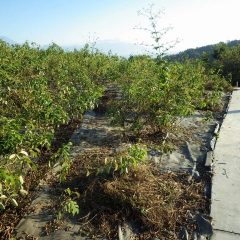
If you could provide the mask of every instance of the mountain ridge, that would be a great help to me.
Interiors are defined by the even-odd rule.
[[[140,55],[145,53],[144,49],[140,46],[135,45],[137,44],[114,40],[97,40],[95,46],[96,48],[105,53],[112,52],[113,54],[117,54],[124,57],[128,57],[132,55]],[[211,44],[195,48],[190,48],[183,51],[165,56],[165,59],[167,59],[171,61],[180,61],[186,58],[195,59],[200,58],[201,56],[204,52],[211,53],[213,52],[215,46],[220,43],[224,43],[223,41],[215,44]],[[58,45],[67,51],[70,51],[84,47],[85,44],[81,43],[77,44],[61,45]],[[17,42],[5,36],[0,36],[0,39],[10,44],[17,44]],[[240,44],[240,40],[230,40],[232,41],[225,42],[225,44],[230,47]],[[51,44],[46,44],[41,46],[41,47],[46,48]]]
[[[225,44],[229,47],[232,47],[240,44],[240,40],[231,40],[233,41],[221,42],[215,44],[211,44],[195,48],[190,48],[175,54],[168,55],[164,58],[173,61],[180,61],[186,58],[192,59],[196,59],[201,57],[204,52],[212,54],[214,49],[218,44]]]

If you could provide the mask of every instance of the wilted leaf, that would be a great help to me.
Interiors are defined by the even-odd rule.
[[[20,190],[20,195],[23,196],[27,196],[28,195],[28,191],[27,191],[23,189]]]
[[[87,178],[90,174],[89,170],[87,170],[86,176]]]
[[[6,195],[2,195],[1,194],[0,199],[3,200],[7,199],[7,196]]]
[[[20,175],[19,178],[20,183],[23,185],[24,181],[23,177]]]
[[[26,156],[29,156],[27,152],[25,150],[21,150],[20,153]]]
[[[5,205],[4,204],[0,202],[0,211],[5,209]]]
[[[15,158],[17,155],[15,154],[11,154],[9,157],[10,160]]]
[[[18,207],[18,205],[17,201],[13,198],[11,199],[11,203],[14,207]]]
[[[118,165],[117,161],[114,162],[115,168],[114,166],[114,171],[117,171],[118,169]]]

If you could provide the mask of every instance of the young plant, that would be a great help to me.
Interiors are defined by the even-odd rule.
[[[129,147],[126,152],[123,153],[116,157],[114,157],[110,159],[105,159],[105,161],[104,166],[97,172],[100,173],[107,174],[107,175],[115,173],[119,173],[120,175],[129,173],[129,171],[134,170],[140,163],[144,163],[146,159],[147,153],[147,149],[143,146],[138,145],[134,145],[130,147]]]
[[[74,216],[79,213],[79,207],[76,201],[76,199],[80,197],[80,195],[78,192],[72,191],[68,188],[64,190],[64,194],[61,201],[60,208],[58,211],[57,216],[57,220],[61,220],[66,214],[71,214],[69,215]]]
[[[60,148],[58,150],[53,156],[54,162],[58,162],[54,165],[60,164],[59,177],[60,182],[66,181],[65,180],[71,166],[72,162],[71,158],[70,157],[70,152],[72,144],[70,141],[69,143],[68,143],[64,145]]]
[[[167,41],[166,39],[168,32],[173,28],[169,26],[167,27],[162,27],[162,23],[160,21],[164,12],[165,11],[155,9],[155,5],[154,4],[150,4],[147,8],[143,8],[142,10],[138,11],[138,14],[146,19],[148,23],[147,26],[136,27],[135,29],[140,30],[148,34],[149,40],[150,43],[147,43],[143,42],[139,44],[147,48],[149,53],[153,56],[156,57],[159,62],[162,62],[162,59],[170,49],[174,47],[178,42],[178,40],[171,41]]]

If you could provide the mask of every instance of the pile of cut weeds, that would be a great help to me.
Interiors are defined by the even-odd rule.
[[[81,224],[80,233],[90,236],[106,237],[110,239],[118,238],[118,226],[127,222],[134,226],[136,239],[152,239],[155,237],[162,239],[177,239],[177,235],[181,226],[185,226],[189,233],[196,229],[196,224],[191,216],[197,211],[205,213],[207,208],[207,201],[203,196],[203,184],[189,181],[189,176],[184,173],[161,173],[150,164],[146,165],[142,165],[132,170],[127,174],[121,175],[117,174],[113,175],[96,175],[97,168],[101,166],[108,151],[92,154],[88,153],[80,155],[74,162],[68,176],[64,187],[69,187],[73,190],[79,192],[81,197],[78,201],[80,212],[78,220]],[[85,174],[92,168],[91,175]]]

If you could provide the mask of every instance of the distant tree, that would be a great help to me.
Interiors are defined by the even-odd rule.
[[[240,45],[235,46],[230,48],[227,44],[223,43],[218,43],[214,48],[212,54],[208,53],[207,55],[203,55],[202,58],[203,61],[208,68],[210,68],[214,69],[223,75],[223,76],[231,79],[232,85],[236,85],[237,81],[238,82],[240,83]]]
[[[212,55],[214,59],[218,60],[221,59],[222,54],[227,51],[227,45],[225,43],[221,42],[220,43],[214,46]]]
[[[219,60],[222,66],[222,71],[224,76],[228,76],[231,75],[232,79],[232,84],[235,86],[238,81],[238,84],[240,84],[240,45],[238,45],[238,46],[230,48],[227,48],[221,55],[221,59]]]
[[[224,43],[220,43],[220,45],[219,44],[208,45],[200,47],[193,49],[188,49],[184,51],[177,54],[169,55],[164,58],[166,58],[172,61],[181,61],[187,58],[192,59],[198,59],[203,57],[206,61],[207,54],[210,62],[213,61],[213,52],[215,48],[215,47],[220,48],[220,49],[217,50],[215,50],[215,56],[217,57],[216,53],[217,54],[219,54],[224,49],[223,45],[224,45]],[[235,41],[230,41],[226,43],[226,47],[232,47],[236,46],[240,44],[240,40],[233,40]],[[221,47],[219,46],[223,46],[222,50]],[[204,55],[204,56],[201,55],[205,54]]]

